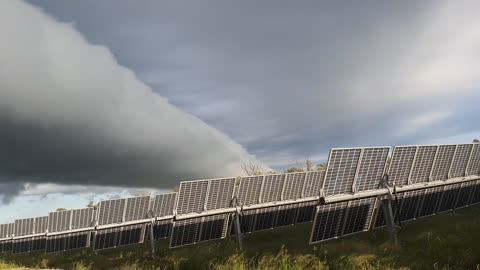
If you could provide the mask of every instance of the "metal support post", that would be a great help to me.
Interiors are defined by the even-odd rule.
[[[382,202],[383,206],[383,212],[390,237],[394,244],[394,245],[398,245],[397,229],[395,226],[394,217],[392,207],[391,199],[389,196],[388,198],[383,200]]]
[[[239,217],[239,213],[237,212],[236,211],[234,219],[235,221],[235,227],[237,238],[238,243],[240,251],[241,250],[243,250],[242,235],[241,230]]]
[[[152,220],[149,233],[150,237],[151,252],[152,258],[155,258],[155,247],[154,230],[154,221]]]

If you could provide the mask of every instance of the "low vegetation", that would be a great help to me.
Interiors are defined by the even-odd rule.
[[[191,269],[242,270],[246,269],[263,270],[281,269],[285,270],[308,269],[358,269],[363,270],[386,269],[431,269],[446,270],[467,269],[480,270],[480,207],[477,206],[405,223],[399,234],[400,246],[393,246],[384,230],[380,229],[314,245],[308,245],[311,224],[296,225],[247,235],[244,240],[244,250],[239,252],[234,237],[219,241],[215,241],[169,250],[167,241],[157,241],[157,257],[152,259],[149,253],[149,243],[104,251],[96,253],[90,250],[73,251],[51,255],[33,254],[0,257],[0,269],[17,269],[23,266],[34,268],[79,269],[114,269],[125,270],[148,269]]]

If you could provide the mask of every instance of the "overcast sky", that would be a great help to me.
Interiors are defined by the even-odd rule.
[[[27,2],[9,0],[0,2],[0,196],[2,200],[0,222],[36,213],[33,206],[29,211],[15,210],[29,202],[43,209],[53,210],[64,201],[72,207],[82,206],[92,199],[136,193],[138,188],[167,190],[182,180],[242,174],[240,163],[255,158],[267,169],[282,170],[307,157],[324,163],[331,147],[469,142],[480,135],[478,120],[480,93],[480,2],[476,1],[260,1],[69,1],[31,0]]]

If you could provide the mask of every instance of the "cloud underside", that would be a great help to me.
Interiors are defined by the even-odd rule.
[[[0,138],[0,183],[6,186],[0,192],[6,200],[23,189],[25,183],[42,183],[79,184],[103,186],[129,186],[163,188],[173,188],[180,180],[240,174],[242,162],[253,158],[241,146],[219,131],[209,126],[196,117],[179,109],[154,92],[137,78],[133,72],[118,64],[110,51],[104,47],[89,44],[82,35],[69,24],[58,22],[37,8],[23,2],[6,0],[0,2],[0,33],[3,38],[0,44]],[[8,193],[7,185],[12,192]]]

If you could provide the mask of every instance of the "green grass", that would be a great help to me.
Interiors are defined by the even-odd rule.
[[[244,251],[240,252],[234,237],[170,250],[167,241],[156,241],[157,258],[151,259],[149,252],[149,243],[110,250],[95,253],[90,250],[78,250],[51,255],[41,254],[30,254],[0,257],[7,263],[43,268],[82,269],[122,269],[126,270],[147,269],[215,269],[219,270],[234,269],[273,269],[295,270],[300,269],[358,269],[363,270],[386,269],[441,269],[446,270],[467,269],[480,270],[480,207],[472,207],[403,224],[399,234],[400,246],[392,246],[384,230],[376,230],[314,245],[307,245],[312,224],[296,225],[247,235],[244,240]]]

